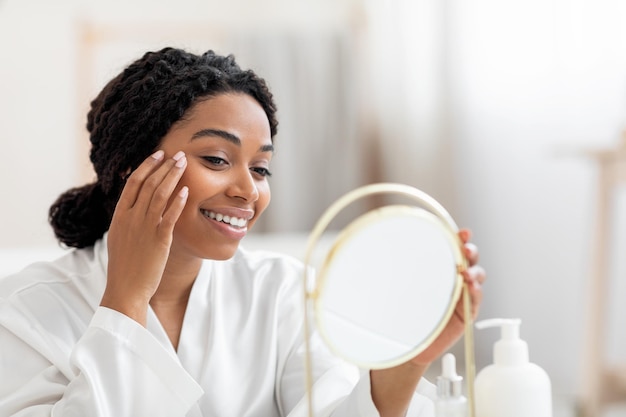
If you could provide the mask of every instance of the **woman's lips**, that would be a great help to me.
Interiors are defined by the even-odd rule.
[[[208,220],[215,229],[220,233],[231,239],[239,240],[246,236],[248,230],[247,226],[249,220],[241,217],[229,216],[208,210],[200,209],[201,212],[204,218]]]
[[[231,216],[209,210],[201,209],[201,211],[204,216],[222,223],[228,224],[236,228],[242,228],[247,227],[248,219],[241,217]]]

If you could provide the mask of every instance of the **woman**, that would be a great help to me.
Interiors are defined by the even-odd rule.
[[[304,376],[301,291],[302,266],[297,260],[265,252],[247,252],[237,245],[270,203],[269,171],[277,125],[273,98],[264,81],[251,71],[240,70],[232,57],[222,57],[210,51],[200,56],[168,48],[145,55],[112,80],[92,103],[87,125],[92,145],[91,160],[97,174],[97,182],[63,193],[50,209],[50,222],[59,241],[77,249],[54,262],[36,264],[0,282],[0,416],[9,416],[302,416],[306,415]],[[362,373],[332,356],[313,334],[316,409],[323,415],[350,416],[384,416],[432,414],[427,382],[420,380],[427,366],[462,335],[462,315],[454,315],[444,332],[428,350],[407,363],[392,369]],[[471,267],[464,276],[471,285],[475,310],[480,303],[483,270],[475,264],[478,256],[466,230],[461,233]]]

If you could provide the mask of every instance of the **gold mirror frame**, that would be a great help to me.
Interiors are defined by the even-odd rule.
[[[334,354],[364,369],[383,369],[402,364],[425,350],[441,332],[453,314],[462,290],[462,277],[458,272],[463,257],[457,236],[442,227],[438,217],[424,209],[406,205],[388,205],[370,211],[358,217],[342,230],[334,242],[316,276],[316,287],[313,302],[313,320],[319,333]],[[390,315],[399,315],[397,320]]]
[[[433,333],[415,348],[402,357],[384,364],[379,364],[376,368],[380,369],[395,366],[415,356],[436,339],[449,320],[459,297],[462,296],[465,321],[464,338],[466,380],[469,409],[469,416],[474,417],[474,379],[475,371],[473,325],[469,288],[463,281],[461,274],[469,266],[462,250],[463,244],[458,235],[458,227],[445,208],[429,195],[418,189],[404,184],[388,183],[377,183],[358,188],[342,196],[325,211],[312,230],[308,242],[304,261],[306,266],[304,274],[304,315],[306,378],[309,416],[313,417],[312,366],[309,337],[310,331],[309,311],[312,302],[317,314],[317,302],[323,289],[324,274],[315,282],[310,282],[311,260],[319,240],[328,226],[337,215],[349,205],[360,199],[377,194],[399,195],[417,202],[422,209],[432,213],[439,222],[443,233],[455,241],[454,257],[456,262],[457,283],[451,306]],[[323,259],[323,267],[321,271],[325,270],[330,261],[337,246],[347,239],[357,226],[352,223],[340,234],[338,241]],[[355,223],[366,224],[376,220],[363,221],[360,217]],[[333,350],[329,341],[322,335],[325,343]],[[358,362],[350,361],[358,366]],[[390,216],[395,215],[391,211]]]

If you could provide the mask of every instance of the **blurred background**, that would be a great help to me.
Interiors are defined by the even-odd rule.
[[[47,220],[47,208],[67,188],[92,181],[85,124],[90,101],[110,78],[146,51],[173,45],[201,53],[208,49],[235,54],[241,66],[253,68],[269,82],[278,103],[280,124],[272,170],[272,203],[255,234],[305,236],[325,208],[339,196],[360,185],[383,180],[418,186],[441,202],[461,226],[472,228],[489,279],[480,318],[521,317],[523,338],[529,342],[531,359],[549,372],[557,402],[571,413],[589,389],[589,351],[606,367],[626,369],[626,256],[626,193],[622,184],[611,188],[607,206],[600,204],[602,164],[590,150],[614,150],[626,145],[626,2],[617,0],[238,0],[229,2],[208,0],[55,0],[0,0],[0,146],[4,157],[0,169],[0,263],[7,263],[25,252],[51,254],[58,250]],[[594,301],[595,250],[602,221],[606,221],[608,289],[604,298]],[[498,335],[494,329],[475,334],[478,370],[491,362],[491,348]],[[626,417],[625,408],[611,405],[603,412]],[[593,314],[599,303],[603,315]]]

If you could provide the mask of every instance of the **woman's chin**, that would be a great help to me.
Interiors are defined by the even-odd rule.
[[[221,245],[217,248],[211,248],[211,250],[204,251],[203,258],[208,259],[220,261],[224,261],[229,259],[233,257],[238,249],[239,243],[235,244],[229,245]]]

